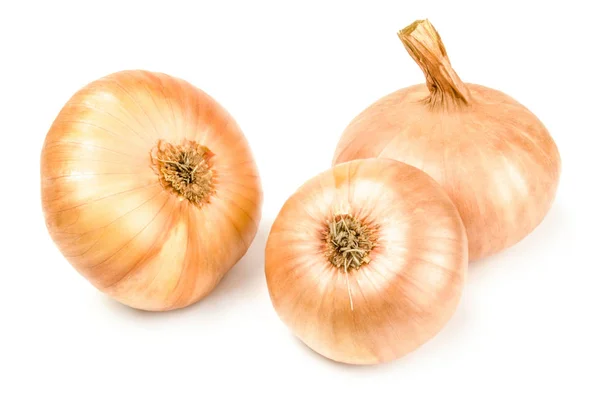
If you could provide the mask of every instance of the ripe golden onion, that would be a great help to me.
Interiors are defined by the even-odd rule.
[[[468,262],[468,244],[465,230],[457,210],[443,189],[430,176],[416,168],[390,159],[368,159],[342,163],[312,178],[299,188],[285,203],[273,224],[266,247],[265,270],[268,287],[274,308],[283,322],[308,346],[322,355],[336,361],[354,364],[371,364],[389,361],[400,357],[417,348],[439,332],[453,314],[462,294]]]
[[[124,304],[138,309],[160,311],[184,307],[199,300],[213,289],[230,268],[244,255],[254,238],[261,215],[262,193],[258,171],[247,141],[231,115],[211,97],[186,81],[163,74],[137,70],[117,72],[90,83],[72,96],[57,116],[46,136],[41,156],[41,195],[46,224],[51,237],[67,260],[96,288]]]
[[[480,85],[463,83],[452,68],[444,46],[435,28],[426,19],[414,23],[397,33],[406,49],[425,74],[426,84],[419,84],[396,91],[378,100],[354,118],[344,131],[335,151],[333,164],[364,158],[392,158],[422,169],[440,183],[457,206],[465,225],[469,241],[469,258],[475,260],[491,255],[519,242],[539,225],[552,205],[558,185],[561,168],[561,160],[555,143],[541,121],[525,107],[504,93]]]

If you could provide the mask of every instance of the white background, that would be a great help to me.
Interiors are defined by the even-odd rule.
[[[156,397],[237,395],[341,397],[540,396],[599,397],[600,294],[598,157],[600,100],[597,30],[592,1],[540,2],[515,1],[465,3],[460,1],[269,2],[257,1],[148,2],[104,1],[86,2],[2,2],[0,9],[0,165],[0,249],[0,397],[45,397],[55,393],[62,397]],[[263,252],[270,225],[286,198],[306,180],[329,166],[338,137],[351,118],[381,95],[424,80],[421,72],[405,51],[395,32],[420,18],[429,18],[441,35],[455,69],[463,80],[503,90],[530,108],[548,126],[562,154],[563,172],[555,204],[540,227],[515,247],[471,266],[467,287],[457,313],[440,334],[411,355],[383,366],[357,367],[336,364],[317,355],[293,337],[271,308],[263,271]],[[43,139],[54,117],[72,94],[87,82],[120,69],[151,69],[184,78],[212,95],[233,114],[251,142],[261,173],[265,195],[262,225],[250,251],[207,299],[183,310],[160,314],[137,312],[114,302],[92,288],[61,256],[45,230],[39,196],[39,156]]]

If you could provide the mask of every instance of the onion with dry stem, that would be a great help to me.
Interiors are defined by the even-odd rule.
[[[398,34],[408,52],[424,72],[427,83],[404,88],[381,98],[358,115],[345,129],[335,151],[333,164],[364,158],[392,158],[422,169],[442,185],[456,205],[464,221],[469,241],[469,257],[474,260],[489,256],[517,243],[529,234],[541,223],[554,201],[561,169],[561,160],[555,143],[541,121],[525,107],[504,93],[480,85],[463,83],[452,68],[444,46],[436,30],[426,19],[410,24]]]
[[[41,156],[41,189],[43,210],[49,233],[63,255],[93,286],[126,305],[139,309],[161,311],[184,307],[197,301],[212,291],[228,270],[244,255],[254,238],[261,215],[262,193],[258,171],[247,141],[231,115],[211,97],[186,81],[163,74],[144,71],[121,71],[92,82],[73,95],[57,116],[46,137]]]
[[[465,230],[457,210],[443,189],[430,176],[416,168],[390,159],[370,159],[352,161],[338,165],[314,177],[304,184],[285,202],[272,227],[267,241],[265,273],[272,303],[281,320],[306,344],[320,354],[336,361],[354,364],[371,364],[390,361],[411,352],[440,331],[455,311],[462,294],[468,262],[468,245]]]

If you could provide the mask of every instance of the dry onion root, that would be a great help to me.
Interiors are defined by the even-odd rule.
[[[353,364],[373,364],[394,360],[414,350],[440,331],[454,312],[462,294],[468,262],[468,245],[465,230],[457,210],[443,189],[430,176],[416,168],[390,159],[366,159],[340,164],[312,178],[298,189],[285,203],[272,226],[267,243],[265,273],[272,303],[281,320],[307,345],[320,354],[333,360]]]
[[[72,96],[57,116],[46,137],[41,156],[42,205],[49,233],[63,255],[93,286],[126,305],[143,310],[165,311],[190,305],[210,293],[230,268],[244,255],[254,238],[261,215],[262,193],[258,171],[247,141],[231,115],[212,98],[187,82],[164,74],[145,71],[124,71],[109,75],[87,85]]]
[[[469,260],[476,260],[491,255],[515,244],[532,232],[542,221],[553,203],[561,170],[561,161],[557,147],[544,125],[525,107],[504,93],[480,85],[463,83],[452,68],[444,46],[436,30],[427,20],[419,20],[397,33],[408,52],[424,72],[426,83],[404,88],[381,98],[358,115],[345,129],[335,151],[333,164],[364,158],[391,158],[421,168],[442,185],[456,205],[464,221],[469,241]]]

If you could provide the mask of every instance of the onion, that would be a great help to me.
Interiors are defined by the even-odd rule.
[[[261,215],[262,193],[257,167],[246,139],[233,118],[211,97],[187,82],[164,74],[145,71],[122,71],[104,77],[87,85],[72,96],[59,113],[46,136],[41,156],[41,184],[42,204],[48,231],[60,251],[78,272],[99,290],[125,305],[143,310],[162,311],[185,307],[207,295],[245,253],[254,238]]]
[[[335,361],[353,364],[373,364],[394,360],[414,350],[439,332],[454,313],[462,295],[468,262],[468,244],[465,230],[458,211],[443,189],[430,176],[416,168],[390,159],[367,159],[342,163],[312,178],[299,188],[285,203],[273,224],[266,246],[265,271],[270,296],[276,313],[301,341],[318,353]]]
[[[352,120],[341,136],[334,155],[333,164],[364,158],[391,158],[420,168],[440,183],[457,206],[465,225],[469,241],[469,255],[471,261],[489,256],[515,244],[532,232],[541,222],[551,207],[557,190],[561,168],[561,160],[555,143],[541,121],[525,107],[504,93],[480,85],[463,83],[452,68],[444,46],[437,32],[428,20],[419,20],[397,33],[406,49],[425,74],[426,84],[419,84],[396,91],[376,101]]]

